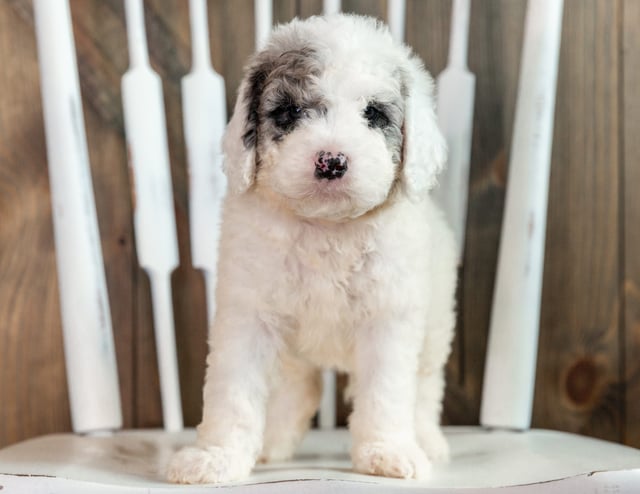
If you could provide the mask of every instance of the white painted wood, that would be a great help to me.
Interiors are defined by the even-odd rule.
[[[164,424],[165,429],[175,431],[183,427],[176,353],[170,277],[179,262],[173,199],[161,82],[157,74],[151,69],[148,59],[142,0],[126,0],[125,7],[130,57],[130,65],[122,80],[122,89],[126,135],[133,180],[134,223],[138,261],[150,277],[152,297]]]
[[[227,120],[224,79],[211,67],[206,4],[205,0],[190,0],[190,11],[192,54],[192,68],[189,74],[182,79],[182,96],[185,138],[189,173],[189,206],[192,264],[204,272],[209,329],[211,327],[216,311],[215,292],[217,277],[217,264],[221,208],[226,189],[226,178],[222,170],[222,155],[221,142]]]
[[[399,43],[403,43],[405,36],[406,14],[406,0],[388,0],[387,5],[387,19],[391,34],[394,40]]]
[[[318,414],[318,424],[321,430],[335,429],[337,422],[336,398],[337,386],[337,379],[335,371],[327,369],[322,372],[323,392]]]
[[[487,354],[481,412],[481,424],[488,426],[524,429],[530,427],[535,378],[546,226],[547,204],[558,62],[563,4],[562,0],[535,0],[528,3],[511,153],[507,189]]]
[[[336,14],[341,12],[341,0],[323,0],[323,15],[329,15]]]
[[[111,320],[90,170],[69,6],[67,0],[34,0],[34,6],[51,194],[66,368],[73,430],[77,432],[87,432],[120,428],[122,424],[121,408]]]
[[[153,307],[154,330],[161,394],[161,398],[164,428],[169,431],[176,431],[182,429],[183,424],[178,367],[175,340],[175,334],[170,271],[150,269],[149,273]]]
[[[273,20],[272,5],[272,0],[254,0],[255,32],[256,51],[264,48],[271,33]]]
[[[468,70],[467,63],[468,38],[470,10],[470,0],[454,0],[451,28],[448,64],[444,71],[437,77],[437,107],[439,127],[446,139],[448,148],[448,161],[446,169],[439,177],[439,187],[434,191],[434,196],[445,212],[449,224],[453,229],[457,245],[459,262],[462,262],[466,225],[468,188],[472,137],[475,91],[475,76]]]
[[[292,461],[257,466],[250,478],[243,482],[218,486],[214,492],[284,493],[289,492],[355,492],[390,493],[413,492],[476,494],[481,493],[595,493],[599,492],[634,493],[640,492],[640,451],[608,442],[560,432],[533,430],[525,432],[489,431],[474,427],[448,427],[444,431],[451,444],[452,456],[451,463],[434,465],[430,479],[420,482],[375,477],[352,473],[349,459],[350,439],[346,430],[310,431]],[[192,429],[176,433],[164,433],[157,431],[123,431],[109,438],[97,438],[68,435],[53,435],[27,441],[0,451],[0,483],[9,492],[159,493],[184,489],[191,493],[211,492],[211,486],[176,486],[164,482],[164,469],[171,453],[176,449],[195,440],[195,433]]]

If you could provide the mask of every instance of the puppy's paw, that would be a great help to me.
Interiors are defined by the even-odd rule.
[[[229,482],[244,479],[249,475],[254,464],[253,460],[246,455],[232,450],[215,446],[206,448],[186,447],[174,454],[169,463],[167,470],[167,479],[171,482],[185,484],[212,483]]]
[[[431,466],[427,456],[417,444],[411,443],[397,443],[380,441],[366,442],[355,445],[352,451],[352,459],[355,470],[361,473],[390,477],[410,479],[423,479],[428,476]]]
[[[449,461],[450,457],[450,451],[449,444],[440,427],[435,424],[430,424],[418,428],[417,434],[418,438],[418,442],[427,456],[432,462],[441,463],[445,463]]]

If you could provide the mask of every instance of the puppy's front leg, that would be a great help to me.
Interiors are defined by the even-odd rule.
[[[242,479],[248,476],[262,447],[268,389],[268,378],[276,357],[276,344],[273,340],[273,333],[264,330],[259,322],[248,320],[232,322],[227,320],[221,330],[213,332],[212,350],[207,359],[207,369],[204,393],[203,419],[197,430],[198,436],[196,446],[184,448],[173,456],[170,462],[167,475],[169,480],[178,483],[205,483],[226,482]]]
[[[403,478],[424,478],[430,469],[429,460],[416,442],[415,427],[416,374],[420,342],[419,331],[413,331],[411,322],[377,322],[374,327],[363,331],[358,339],[357,344],[354,378],[354,410],[350,420],[350,429],[353,439],[353,445],[351,453],[354,469],[362,473]]]

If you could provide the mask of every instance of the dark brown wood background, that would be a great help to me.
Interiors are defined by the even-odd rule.
[[[566,0],[558,85],[534,425],[592,435],[640,447],[640,198],[635,190],[640,181],[640,0]],[[0,447],[34,435],[69,430],[70,425],[61,338],[61,330],[32,7],[28,0],[0,0]],[[94,185],[117,348],[125,427],[153,427],[161,425],[161,418],[148,280],[136,264],[121,106],[120,79],[128,65],[122,0],[73,0],[72,11]],[[459,327],[450,366],[444,420],[451,424],[477,424],[484,358],[503,205],[526,3],[522,0],[485,0],[472,3],[469,60],[477,81],[468,232],[460,291]],[[188,13],[186,0],[146,0],[146,18],[152,63],[163,78],[182,265],[173,276],[174,304],[185,417],[188,426],[199,422],[206,345],[203,283],[199,273],[190,267],[186,172],[179,85],[190,64]],[[231,109],[242,67],[253,46],[253,0],[209,0],[213,66],[226,77],[227,103]],[[407,38],[435,75],[445,67],[451,9],[451,0],[408,0]],[[276,0],[276,22],[320,12],[321,0]],[[386,1],[344,0],[343,9],[385,18]]]

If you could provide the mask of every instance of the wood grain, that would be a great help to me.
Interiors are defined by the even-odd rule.
[[[0,54],[5,68],[0,73],[0,274],[0,404],[0,445],[61,428],[70,428],[70,422],[61,334],[50,201],[46,163],[35,39],[32,30],[19,11],[4,3],[0,7]]]
[[[574,431],[640,446],[640,258],[640,199],[634,188],[640,180],[640,117],[639,2],[635,0],[566,0],[552,167],[542,322],[534,418],[535,426]],[[70,428],[63,355],[32,8],[29,0],[0,1],[0,126],[0,411],[0,447],[25,438]],[[161,426],[160,402],[148,280],[136,261],[119,81],[128,64],[122,0],[71,0],[71,4],[96,202],[113,320],[126,428]],[[460,285],[458,333],[449,367],[444,419],[450,424],[475,424],[478,420],[484,361],[515,104],[526,0],[486,0],[472,3],[469,64],[477,78],[466,250]],[[175,320],[185,421],[190,426],[200,421],[206,340],[204,288],[201,274],[190,267],[187,180],[179,80],[191,67],[188,3],[182,0],[145,0],[146,22],[152,64],[163,80],[181,265],[173,277]],[[212,58],[215,69],[225,77],[228,111],[232,110],[243,67],[254,48],[252,0],[208,0]],[[446,66],[451,0],[408,0],[406,37],[434,76]],[[321,13],[322,0],[275,0],[274,23]],[[386,18],[386,0],[344,0],[343,9]],[[349,409],[341,408],[343,424]]]
[[[346,13],[355,13],[375,17],[382,20],[386,20],[386,6],[387,2],[383,0],[342,0],[342,11]]]
[[[620,10],[617,2],[568,0],[565,5],[553,148],[540,338],[533,425],[588,434],[611,440],[621,440],[623,399],[620,386],[619,364],[621,356],[619,342],[620,293],[618,276],[621,260],[619,256],[619,130],[618,120],[619,50],[617,38]]]
[[[637,21],[640,17],[640,3],[636,0],[626,0],[622,2],[621,21],[621,39],[624,62],[622,73],[620,104],[620,116],[622,123],[621,136],[623,144],[623,163],[620,187],[624,215],[622,224],[623,236],[624,270],[622,274],[624,294],[622,321],[624,332],[620,339],[624,358],[620,363],[622,372],[625,379],[623,416],[624,420],[624,442],[640,448],[640,255],[640,203],[637,190],[640,179],[640,100],[638,93],[640,86],[640,60],[637,55],[640,51],[640,27]]]

